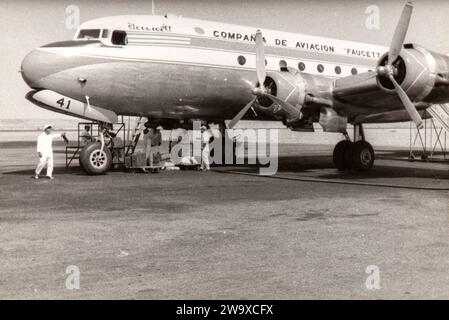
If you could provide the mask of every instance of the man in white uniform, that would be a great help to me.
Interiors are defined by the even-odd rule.
[[[47,177],[50,179],[54,179],[52,175],[53,169],[53,152],[52,145],[53,139],[57,137],[61,137],[67,141],[65,137],[65,133],[59,134],[52,134],[52,126],[47,124],[44,128],[44,132],[39,135],[37,142],[37,152],[40,159],[35,172],[35,179],[39,179],[39,175],[46,165],[47,167]]]
[[[143,153],[144,151],[146,158],[146,160],[147,166],[149,162],[152,163],[152,160],[150,160],[151,154],[151,138],[153,134],[153,129],[151,128],[145,128],[143,132]]]
[[[201,126],[202,140],[202,144],[201,165],[201,170],[205,171],[209,171],[210,169],[210,162],[209,160],[210,150],[209,146],[212,135],[210,131],[205,125]]]

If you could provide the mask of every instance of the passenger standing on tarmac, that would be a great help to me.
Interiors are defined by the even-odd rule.
[[[52,134],[52,125],[46,125],[43,132],[39,135],[37,142],[37,152],[40,159],[36,169],[34,179],[39,179],[39,175],[46,165],[47,167],[47,176],[50,180],[54,179],[52,175],[53,169],[53,151],[52,147],[53,139],[57,137],[61,137],[65,140],[66,144],[68,141],[64,133],[60,134]]]
[[[210,131],[205,125],[201,126],[202,139],[202,143],[201,164],[201,170],[205,171],[209,171],[210,169],[210,165],[209,160],[210,150],[209,146],[212,136],[212,135]]]

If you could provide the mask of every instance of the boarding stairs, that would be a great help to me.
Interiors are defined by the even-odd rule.
[[[440,149],[443,154],[444,158],[446,158],[446,134],[449,133],[449,104],[435,104],[426,109],[426,113],[431,116],[430,121],[431,126],[430,129],[430,138],[431,150],[429,156],[427,150],[427,140],[428,142],[427,133],[427,121],[425,121],[424,136],[419,129],[417,130],[412,145],[412,139],[410,142],[410,152],[409,159],[414,159],[413,148],[419,138],[422,146],[423,152],[421,158],[425,160],[429,157],[432,157],[437,149]]]
[[[437,121],[446,132],[449,132],[449,104],[435,104],[437,105],[433,105],[427,109],[428,113],[432,116],[435,121]]]
[[[134,154],[136,148],[143,130],[145,126],[143,125],[149,120],[145,117],[139,117],[136,125],[133,132],[132,137],[129,144],[128,144],[125,156],[129,156],[133,154]]]

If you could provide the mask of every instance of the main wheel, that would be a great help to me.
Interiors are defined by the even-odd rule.
[[[350,168],[350,161],[348,155],[349,150],[350,151],[351,147],[353,144],[351,141],[347,140],[341,140],[335,147],[333,153],[333,161],[335,166],[338,170],[342,171],[346,170]]]
[[[112,163],[112,155],[109,149],[106,146],[102,152],[101,149],[101,144],[97,142],[93,142],[85,146],[81,151],[79,159],[81,168],[89,175],[98,175],[106,173],[109,170]]]
[[[351,148],[350,152],[351,160],[351,165],[353,169],[363,171],[367,171],[371,169],[373,165],[375,158],[374,151],[372,147],[368,142],[364,141],[356,141]]]

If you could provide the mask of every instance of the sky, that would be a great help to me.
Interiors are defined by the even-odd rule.
[[[368,0],[329,0],[325,1],[307,0],[238,0],[219,1],[215,0],[154,0],[156,14],[161,15],[170,13],[186,17],[293,32],[346,40],[356,41],[388,46],[403,7],[406,1]],[[0,27],[3,43],[0,47],[0,119],[44,119],[65,118],[66,116],[39,108],[27,101],[24,97],[29,90],[18,71],[22,60],[28,52],[44,44],[73,38],[75,31],[66,28],[66,8],[71,5],[76,5],[80,10],[80,22],[106,16],[128,14],[151,14],[151,0],[120,1],[92,0],[0,0]],[[414,0],[414,12],[406,41],[420,44],[428,49],[443,53],[449,53],[449,40],[446,33],[449,29],[449,0]],[[368,17],[365,10],[372,5],[379,7],[380,24],[378,29],[368,29],[365,23]]]

